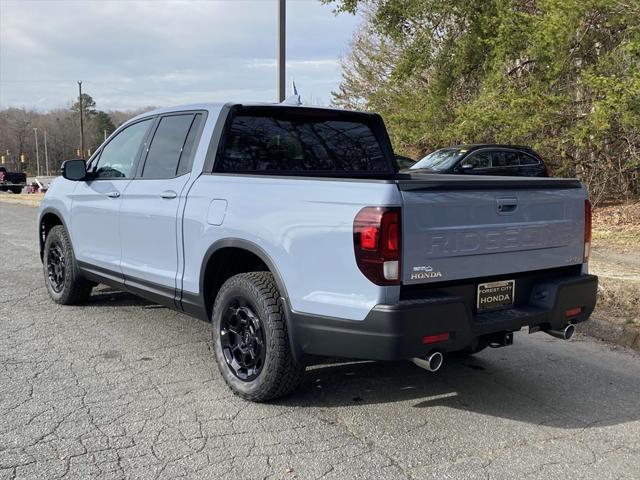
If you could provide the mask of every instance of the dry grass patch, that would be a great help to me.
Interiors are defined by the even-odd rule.
[[[0,195],[0,202],[19,204],[37,207],[41,204],[40,203],[44,197],[44,194],[38,193],[33,194],[4,194]]]
[[[624,280],[613,279],[601,276],[598,291],[598,302],[595,313],[596,316],[612,323],[621,324],[630,324],[640,328],[640,281]]]
[[[606,206],[595,208],[593,212],[593,239],[595,245],[602,244],[614,244],[620,246],[640,246],[640,201],[636,200],[623,204]]]

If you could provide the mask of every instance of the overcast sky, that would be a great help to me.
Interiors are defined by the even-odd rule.
[[[139,1],[123,0],[0,0],[0,108],[15,106],[45,110],[69,105],[77,92],[77,80],[83,80],[83,90],[93,96],[99,109],[133,109],[145,106],[164,106],[203,101],[275,101],[276,90],[277,0],[218,0],[176,1],[154,0]],[[334,16],[331,7],[314,0],[287,0],[287,89],[293,77],[304,101],[327,104],[340,79],[338,58],[348,52],[348,43],[361,19],[345,14]]]

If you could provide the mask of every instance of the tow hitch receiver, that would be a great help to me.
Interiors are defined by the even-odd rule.
[[[505,333],[501,333],[493,335],[489,338],[489,344],[488,342],[489,347],[494,348],[498,348],[513,345],[513,332],[507,332]]]

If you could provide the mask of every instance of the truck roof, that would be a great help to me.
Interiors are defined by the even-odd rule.
[[[190,110],[195,110],[218,111],[224,106],[264,107],[285,108],[292,109],[292,108],[320,110],[325,110],[351,112],[365,114],[372,114],[370,112],[366,112],[353,110],[349,110],[327,106],[299,105],[295,105],[284,103],[254,102],[207,102],[203,103],[187,104],[160,108],[145,112],[134,117],[124,123],[129,123],[133,121],[147,116],[161,114]]]

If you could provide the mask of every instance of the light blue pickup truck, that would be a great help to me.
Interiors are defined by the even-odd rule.
[[[377,114],[277,104],[201,104],[146,112],[123,125],[87,161],[68,160],[39,207],[38,229],[46,286],[53,300],[61,304],[82,304],[97,283],[108,284],[212,323],[214,354],[222,376],[236,394],[254,401],[264,401],[290,393],[301,381],[305,367],[322,356],[386,360],[407,359],[430,371],[439,370],[445,355],[470,355],[485,348],[511,345],[514,332],[525,327],[569,339],[576,323],[587,320],[596,303],[597,277],[587,274],[592,215],[585,188],[574,179],[461,176],[399,172],[383,121]]]

